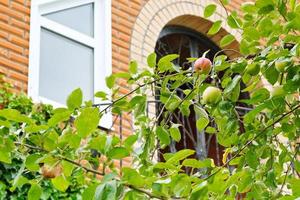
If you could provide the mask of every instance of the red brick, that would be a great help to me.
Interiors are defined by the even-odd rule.
[[[30,29],[30,25],[29,24],[19,20],[17,20],[13,18],[12,17],[11,21],[10,21],[12,25],[17,27],[21,29],[29,31]]]
[[[23,73],[27,73],[27,69],[28,70],[26,66],[22,65],[17,62],[14,62],[8,59],[9,58],[0,57],[0,63],[5,66],[16,71],[22,72]]]
[[[9,34],[7,32],[0,30],[0,38],[7,39]]]
[[[17,45],[15,45],[10,42],[6,41],[2,39],[0,39],[0,47],[7,48],[14,51],[19,53],[23,53],[23,48]]]
[[[13,36],[10,36],[9,40],[13,43],[20,46],[27,48],[29,47],[29,41],[19,37],[15,36],[11,35]]]
[[[9,19],[9,16],[6,15],[2,13],[0,13],[0,21],[2,21],[6,23],[8,23]]]
[[[25,6],[15,2],[11,2],[11,6],[12,8],[28,15],[30,15],[30,9],[29,8]]]
[[[20,63],[21,63],[27,66],[29,61],[28,59],[29,58],[22,55],[11,52],[9,54],[9,58],[13,61]]]
[[[6,23],[0,22],[0,25],[1,29],[14,34],[22,37],[24,35],[24,31],[21,29],[15,27]]]
[[[9,0],[0,0],[0,4],[4,4],[2,5],[8,6],[9,4]]]
[[[2,13],[7,14],[7,15],[15,18],[18,19],[24,20],[25,15],[16,11],[12,10],[12,9],[7,7],[3,5],[0,5],[0,13]]]

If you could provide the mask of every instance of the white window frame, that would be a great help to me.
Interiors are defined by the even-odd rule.
[[[28,95],[36,102],[41,102],[52,105],[55,107],[62,107],[66,106],[59,103],[41,96],[39,94],[39,81],[40,59],[40,46],[41,28],[44,28],[89,47],[93,49],[94,55],[94,93],[98,91],[104,91],[110,94],[110,90],[106,87],[105,78],[112,73],[112,58],[111,35],[111,0],[32,0],[31,3],[30,37],[29,61],[28,90]],[[53,12],[83,5],[91,3],[94,3],[94,33],[92,37],[48,19],[42,15]],[[112,123],[112,117],[110,112],[109,114],[103,116],[101,120],[100,125],[105,128],[110,128]],[[102,102],[97,98],[92,99],[96,104],[101,103],[109,103],[107,102]]]

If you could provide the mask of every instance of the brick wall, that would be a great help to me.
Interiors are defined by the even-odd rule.
[[[15,87],[16,91],[27,91],[28,61],[29,42],[30,0],[0,0],[0,73],[5,74],[7,82],[12,83]],[[130,51],[129,53],[132,30],[137,17],[141,9],[149,0],[112,0],[112,26],[113,68],[113,72],[126,71],[128,63],[130,59]],[[232,0],[230,5],[228,7],[229,10],[236,10],[240,5],[241,0]],[[125,87],[121,90],[122,94],[128,91],[123,81],[119,83]]]
[[[28,73],[29,39],[29,31],[30,27],[29,23],[30,19],[30,0],[0,0],[0,72],[6,76],[6,81],[14,85],[15,87],[15,91],[27,91]],[[144,5],[150,1],[147,0],[112,0],[112,55],[113,73],[120,72],[126,72],[128,69],[128,64],[131,58],[136,59],[133,55],[132,57],[130,50],[132,41],[132,35],[135,23],[138,16]],[[115,121],[117,125],[115,128],[115,133],[119,135],[120,131],[118,124],[122,123],[122,135],[125,137],[132,133],[131,120],[130,115],[123,115],[122,121],[118,116]],[[237,10],[241,3],[241,0],[231,0],[231,4],[226,7],[230,10]],[[120,91],[123,95],[130,90],[127,86],[125,81],[119,81],[118,84],[122,86]],[[165,0],[150,0],[152,1],[156,1],[158,6]],[[195,2],[200,2],[204,0],[195,0]],[[124,164],[129,163],[125,159]],[[180,2],[180,0],[174,1],[175,2]]]
[[[29,38],[30,6],[30,0],[0,0],[0,73],[5,75],[6,81],[14,85],[16,91],[27,91],[28,71],[29,42]]]

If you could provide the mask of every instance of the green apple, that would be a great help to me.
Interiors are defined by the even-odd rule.
[[[210,70],[211,72],[212,63],[209,59],[202,57],[198,59],[197,59],[194,64],[194,68],[195,72],[205,74],[209,74]]]
[[[257,75],[260,71],[260,67],[258,63],[253,63],[249,64],[246,68],[246,73],[247,73],[253,76]]]
[[[280,59],[275,62],[275,67],[277,71],[282,73],[282,71],[283,73],[288,65],[289,65],[290,61],[287,59],[281,59],[280,61]]]
[[[206,88],[203,93],[203,102],[206,104],[214,104],[218,103],[221,99],[221,97],[222,93],[220,89],[212,86],[210,86]]]
[[[247,65],[247,61],[243,60],[239,60],[238,62],[232,64],[231,67],[232,71],[235,73],[242,73],[245,69]]]
[[[271,92],[271,97],[275,97],[282,96],[284,94],[284,90],[282,86],[274,86],[271,91],[270,94]]]

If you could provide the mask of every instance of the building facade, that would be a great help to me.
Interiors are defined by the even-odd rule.
[[[145,66],[147,55],[158,50],[160,44],[169,45],[161,38],[174,34],[185,35],[198,39],[199,46],[203,45],[200,41],[208,41],[217,48],[222,37],[229,33],[235,36],[236,40],[225,48],[238,49],[238,42],[240,38],[240,33],[231,29],[224,23],[223,27],[216,35],[210,36],[207,33],[213,22],[226,19],[226,12],[237,11],[243,1],[239,0],[231,0],[226,11],[217,0],[0,0],[0,74],[4,75],[6,81],[14,86],[14,91],[28,93],[34,100],[61,105],[72,88],[81,87],[86,97],[91,99],[95,91],[105,89],[105,77],[111,73],[122,72],[127,72],[130,60],[136,60],[140,67]],[[113,121],[122,126],[122,134],[126,136],[131,133],[130,116],[125,115]],[[210,4],[218,4],[215,14],[206,20],[203,16],[204,8]],[[121,87],[120,93],[126,94],[130,91],[125,82],[120,80],[118,83]],[[195,55],[192,47],[188,47],[189,55]],[[230,57],[236,56],[232,50],[226,54]],[[201,54],[201,48],[199,47],[196,56]],[[168,50],[162,53],[170,53]]]

